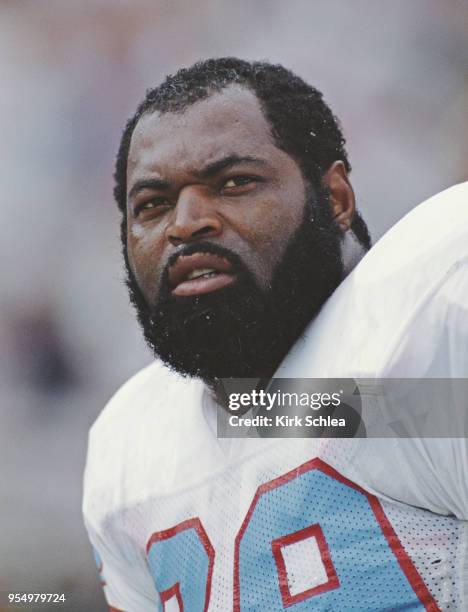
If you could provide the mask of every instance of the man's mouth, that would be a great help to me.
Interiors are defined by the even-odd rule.
[[[175,263],[169,268],[169,280],[172,290],[172,294],[176,296],[194,296],[212,292],[225,287],[235,281],[236,277],[232,265],[226,258],[208,253],[195,253],[195,254],[184,256],[179,256]]]

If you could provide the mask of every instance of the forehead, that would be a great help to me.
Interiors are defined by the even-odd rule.
[[[267,158],[279,154],[280,150],[274,144],[269,124],[264,116],[258,99],[251,91],[240,86],[232,86],[191,105],[182,113],[152,113],[143,116],[135,127],[130,146],[127,169],[127,180],[136,180],[140,175],[157,174],[169,174],[175,170],[186,172],[195,171],[209,163],[228,155],[237,154],[241,156],[255,155]]]

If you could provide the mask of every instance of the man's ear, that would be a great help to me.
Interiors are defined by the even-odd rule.
[[[341,229],[343,233],[350,229],[355,210],[355,198],[353,189],[350,183],[347,171],[343,162],[340,160],[334,162],[323,176],[323,184],[329,189],[329,201],[333,217]]]

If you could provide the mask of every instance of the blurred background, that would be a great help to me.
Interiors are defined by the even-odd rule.
[[[6,0],[0,1],[0,190],[2,201],[0,216],[0,481],[0,591],[66,592],[69,603],[60,609],[101,612],[106,609],[81,518],[81,489],[88,428],[117,387],[152,358],[143,343],[123,287],[117,212],[112,197],[113,163],[122,127],[148,88],[179,67],[209,56],[233,55],[282,63],[322,90],[344,126],[359,205],[375,240],[417,203],[452,184],[468,179],[468,3],[464,0],[393,0],[389,2],[334,0],[184,0]]]

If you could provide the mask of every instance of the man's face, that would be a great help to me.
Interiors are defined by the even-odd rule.
[[[297,335],[336,285],[341,274],[337,230],[326,214],[315,229],[311,220],[314,199],[296,162],[274,143],[269,125],[254,94],[245,88],[232,86],[190,106],[183,113],[147,114],[138,122],[132,138],[127,168],[127,245],[130,289],[147,339],[161,357],[181,372],[209,379],[219,376],[246,376],[267,367],[292,343]],[[302,292],[312,293],[309,284],[324,283],[325,270],[331,281],[325,280],[326,287],[314,287],[315,304],[309,304]],[[290,331],[280,329],[282,321]],[[329,208],[322,201],[320,210]]]

